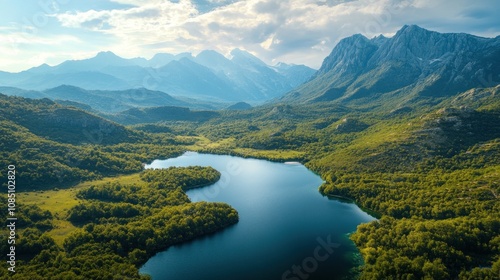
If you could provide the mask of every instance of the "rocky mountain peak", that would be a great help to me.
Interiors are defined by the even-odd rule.
[[[102,51],[98,53],[95,57],[96,58],[106,59],[119,58],[117,55],[110,51]]]
[[[383,61],[393,60],[404,61],[410,63],[419,63],[419,61],[423,61],[427,63],[434,62],[444,59],[451,54],[459,54],[463,55],[469,53],[480,51],[484,47],[484,43],[489,39],[478,37],[473,35],[461,33],[441,33],[427,30],[416,25],[404,25],[387,43],[380,47],[380,49],[373,57],[370,62],[371,65]]]
[[[475,87],[493,87],[500,83],[500,68],[498,67],[500,59],[500,38],[485,38],[463,33],[441,33],[427,30],[415,25],[404,25],[391,39],[380,35],[370,40],[359,34],[341,40],[325,60],[320,70],[311,80],[289,95],[291,99],[318,101],[335,100],[344,101],[365,99],[370,101],[374,98],[385,96],[389,99],[396,98],[385,93],[405,92],[399,96],[406,101],[421,96],[447,96],[459,93]]]
[[[365,67],[368,60],[378,48],[376,44],[375,44],[364,36],[360,34],[356,34],[340,41],[330,54],[324,61],[318,73],[320,75],[330,71],[335,71],[340,73],[349,72],[356,72]]]
[[[221,54],[215,51],[211,50],[205,50],[201,52],[194,58],[196,62],[207,67],[212,68],[218,71],[227,71],[227,68],[230,68],[232,65],[231,61]]]
[[[267,67],[267,66],[264,62],[247,51],[236,48],[231,51],[231,56],[232,56],[231,60],[236,63],[241,65],[256,66],[262,66]]]

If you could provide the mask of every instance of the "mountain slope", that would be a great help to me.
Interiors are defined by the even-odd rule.
[[[86,90],[69,86],[61,86],[59,87],[43,91],[43,93],[52,99],[60,99],[78,102],[89,105],[96,110],[103,112],[116,112],[135,107],[152,107],[160,105],[185,106],[190,106],[190,104],[186,102],[178,100],[163,92],[149,90],[142,88],[133,89],[118,91]]]
[[[127,142],[132,142],[137,140],[138,136],[135,132],[129,130],[122,126],[105,119],[75,108],[62,106],[48,99],[35,100],[18,97],[11,97],[0,94],[0,120],[4,120],[9,121],[26,128],[32,133],[43,138],[64,143],[75,144],[99,144],[106,145]]]
[[[175,60],[158,69],[157,72],[160,77],[157,81],[157,87],[167,92],[175,93],[175,95],[181,95],[196,98],[207,98],[223,100],[239,100],[244,97],[234,90],[229,81],[221,79],[208,68],[197,63],[187,58],[183,58],[177,61]]]
[[[182,153],[181,148],[171,146],[175,141],[167,136],[156,137],[157,146],[150,144],[142,144],[138,142],[154,141],[148,135],[124,127],[113,122],[75,108],[63,106],[46,99],[28,99],[20,97],[11,97],[0,94],[0,164],[3,166],[16,165],[16,191],[28,191],[59,188],[73,185],[81,181],[98,179],[104,176],[110,176],[141,171],[143,167],[141,163],[151,160],[160,156],[167,157]],[[6,185],[7,181],[7,173],[0,174],[1,181]]]
[[[317,71],[304,65],[299,65],[282,63],[279,63],[272,68],[279,73],[287,78],[288,82],[292,88],[296,87],[308,81]]]
[[[249,94],[257,98],[258,94],[262,96],[264,101],[280,96],[284,93],[292,89],[292,87],[286,77],[280,74],[262,61],[248,52],[238,49],[236,49],[231,52],[231,62],[239,66],[240,77],[239,79],[242,84],[237,85],[245,89],[245,86],[250,87]]]
[[[324,61],[321,68],[310,81],[283,97],[283,101],[301,102],[334,101],[360,105],[377,99],[379,105],[384,102],[392,105],[411,104],[412,100],[428,98],[440,98],[456,94],[475,87],[489,87],[500,83],[500,37],[489,39],[466,34],[443,34],[431,31],[413,25],[404,27],[391,38],[377,37],[370,40],[359,34],[342,40]]]
[[[199,53],[196,57],[194,61],[213,70],[216,75],[221,79],[228,80],[234,85],[235,89],[251,99],[256,100],[262,99],[267,100],[277,97],[308,80],[316,71],[304,65],[295,65],[279,64],[273,67],[267,65],[262,61],[248,52],[238,49],[231,51],[231,60],[214,51],[204,51]]]

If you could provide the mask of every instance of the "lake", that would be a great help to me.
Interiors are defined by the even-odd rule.
[[[264,160],[250,159],[221,155],[201,154],[187,151],[183,156],[166,160],[155,160],[145,168],[165,168],[173,166],[211,166],[221,172],[221,179],[214,185],[186,191],[192,201],[226,202],[239,212],[239,222],[221,231],[189,242],[174,246],[154,256],[141,268],[139,272],[151,275],[153,279],[185,280],[212,279],[288,279],[292,280],[305,279],[334,279],[351,278],[355,267],[361,263],[358,250],[348,238],[348,234],[356,230],[357,225],[371,221],[375,219],[352,203],[326,198],[319,193],[318,188],[322,183],[322,179],[299,163],[276,163]]]

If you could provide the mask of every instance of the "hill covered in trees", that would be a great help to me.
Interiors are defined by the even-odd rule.
[[[81,203],[69,209],[67,219],[78,227],[65,239],[62,247],[58,246],[48,232],[53,226],[52,222],[53,218],[49,211],[42,211],[38,206],[20,207],[20,218],[31,223],[23,223],[18,237],[16,251],[16,272],[13,277],[8,270],[0,270],[1,278],[26,279],[31,278],[60,279],[148,279],[148,276],[139,275],[138,268],[156,253],[172,245],[220,230],[238,221],[238,212],[226,204],[201,202],[191,203],[182,189],[213,183],[219,179],[220,173],[211,168],[189,167],[147,171],[140,176],[145,180],[134,184],[126,183],[108,183],[91,186],[78,192]],[[1,235],[1,251],[8,251],[7,235]],[[7,216],[6,208],[2,208],[1,214]],[[175,183],[170,180],[175,178]]]
[[[177,142],[171,137],[151,137],[141,132],[135,131],[98,116],[86,112],[76,108],[63,106],[47,99],[36,100],[0,95],[0,144],[1,162],[3,166],[16,165],[18,174],[18,190],[34,190],[62,185],[65,186],[76,182],[114,175],[141,171],[143,162],[160,157],[168,157],[180,154],[182,150],[171,145]],[[5,179],[6,174],[1,173],[0,178]]]
[[[500,272],[500,121],[499,86],[481,83],[480,78],[463,76],[471,71],[482,69],[493,75],[498,73],[494,63],[482,64],[485,57],[497,61],[496,39],[487,40],[466,35],[441,35],[408,25],[394,37],[371,40],[357,36],[349,39],[365,47],[354,49],[340,47],[324,62],[324,70],[296,93],[292,92],[284,99],[262,106],[240,110],[200,112],[174,107],[133,109],[114,116],[115,121],[134,126],[127,127],[76,108],[60,105],[48,100],[32,100],[15,97],[0,96],[1,161],[4,166],[15,163],[19,171],[19,190],[45,189],[60,186],[73,187],[77,182],[140,172],[144,161],[178,155],[185,149],[207,152],[265,158],[278,161],[299,160],[325,180],[319,191],[325,196],[350,198],[359,205],[381,214],[379,220],[360,226],[351,236],[365,260],[360,279],[497,279]],[[25,222],[20,232],[20,253],[25,272],[31,276],[38,270],[46,275],[72,279],[118,277],[140,278],[136,267],[154,253],[169,245],[220,229],[237,221],[236,211],[225,204],[189,203],[183,189],[204,185],[217,180],[218,174],[213,169],[189,168],[142,172],[141,179],[126,185],[123,181],[82,186],[73,197],[75,204],[60,217],[37,206],[21,207],[20,214]],[[448,47],[461,47],[467,42],[466,48],[478,48],[481,58],[471,54],[472,67],[459,73],[471,83],[460,83],[459,75],[451,68],[457,56],[452,53],[433,63],[423,65],[418,58],[433,60],[431,56],[449,52]],[[52,234],[57,222],[71,223],[74,230],[59,244]],[[413,45],[422,46],[423,41],[442,47],[434,52],[422,53]],[[360,63],[373,66],[369,72],[353,74],[348,71]],[[403,44],[411,32],[417,33],[413,44]],[[332,69],[345,70],[346,77],[337,77]],[[425,72],[437,66],[437,77]],[[401,63],[400,58],[408,55],[409,63]],[[423,72],[418,75],[404,67]],[[0,179],[5,182],[6,174],[1,174]],[[392,80],[393,75],[405,80]],[[400,71],[411,76],[397,75]],[[455,43],[439,45],[446,41]],[[344,82],[345,89],[338,88]]]

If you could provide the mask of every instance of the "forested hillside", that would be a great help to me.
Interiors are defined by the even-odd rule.
[[[61,186],[68,186],[73,183],[107,176],[141,171],[143,162],[160,157],[168,157],[180,154],[182,150],[171,145],[177,143],[173,138],[164,136],[151,138],[143,133],[131,130],[110,121],[75,108],[62,106],[46,99],[36,100],[0,95],[0,144],[1,162],[3,166],[16,165],[18,174],[18,190],[33,190]],[[1,173],[0,178],[4,179],[7,174]]]
[[[500,113],[498,105],[498,87],[468,91],[433,105],[418,105],[388,112],[382,109],[368,111],[326,103],[302,106],[277,105],[255,109],[250,112],[227,112],[222,116],[194,129],[195,133],[205,136],[219,145],[200,147],[201,151],[228,153],[282,160],[299,159],[326,180],[319,190],[325,195],[346,197],[354,200],[362,207],[377,212],[383,217],[379,220],[359,227],[352,239],[360,249],[366,263],[362,271],[361,279],[421,279],[497,279],[500,267],[500,218],[496,213],[500,213],[500,157]],[[174,131],[177,125],[173,122],[170,126]],[[429,98],[429,104],[436,102]]]
[[[211,168],[193,167],[191,168],[172,168],[162,171],[147,171],[140,176],[145,180],[134,183],[100,183],[78,191],[77,195],[80,202],[69,210],[65,218],[73,224],[74,228],[64,240],[62,248],[55,243],[53,230],[55,219],[49,211],[43,211],[37,206],[29,206],[19,205],[19,219],[23,221],[16,245],[16,273],[12,276],[8,270],[0,270],[0,278],[5,279],[149,279],[148,275],[139,275],[138,269],[148,258],[172,245],[214,232],[237,222],[239,213],[227,204],[201,202],[191,203],[182,189],[213,183],[219,179],[220,173]],[[0,237],[2,253],[8,251],[7,234]],[[1,214],[7,217],[7,208],[2,208]]]
[[[62,106],[47,99],[36,100],[0,95],[0,144],[1,162],[3,166],[15,166],[16,197],[27,195],[35,199],[17,199],[16,210],[16,274],[11,274],[6,270],[1,270],[0,279],[100,279],[149,278],[138,274],[138,269],[148,258],[171,245],[219,230],[238,221],[238,213],[228,205],[220,203],[191,203],[183,190],[212,184],[220,179],[220,173],[212,168],[195,167],[145,171],[132,182],[120,179],[112,184],[106,179],[94,185],[84,187],[75,194],[72,189],[80,182],[101,179],[105,177],[142,172],[144,163],[154,159],[172,157],[183,153],[182,145],[187,143],[171,134],[154,135],[130,129],[103,118],[73,107]],[[1,251],[7,253],[10,249],[5,228],[1,236]],[[47,190],[64,198],[55,198],[43,195]],[[7,173],[2,172],[0,176],[3,185],[7,184]],[[7,217],[7,207],[0,210],[2,216]],[[2,196],[1,201],[7,206],[7,197]]]

